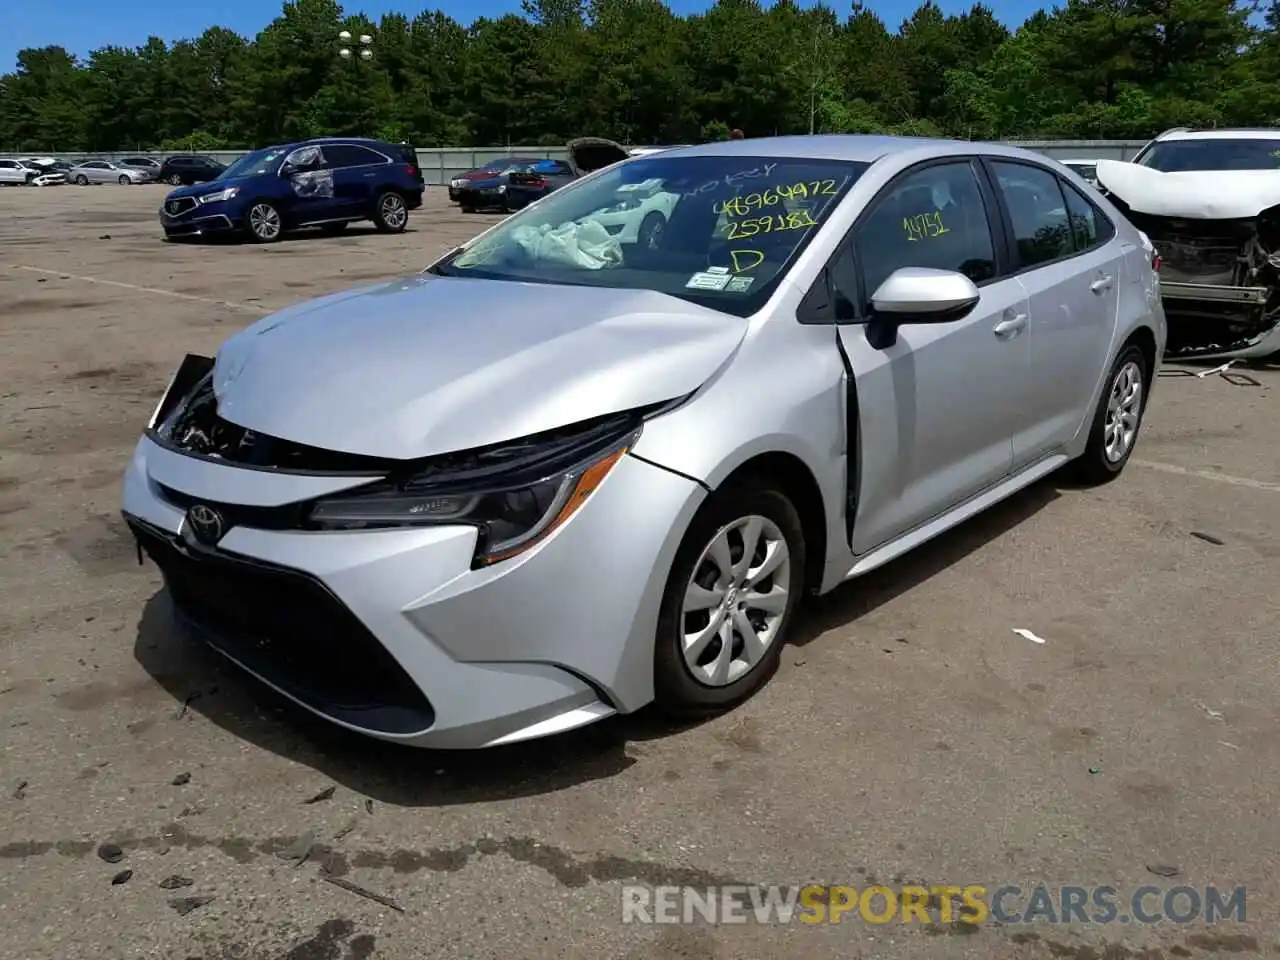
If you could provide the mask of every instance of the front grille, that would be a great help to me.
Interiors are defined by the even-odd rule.
[[[138,542],[161,571],[177,612],[197,629],[207,643],[297,699],[327,716],[362,728],[396,734],[417,733],[434,724],[434,708],[405,671],[349,609],[319,581],[298,571],[237,556],[189,548],[179,539],[132,517],[125,517]]]
[[[1162,259],[1162,274],[1167,279],[1191,282],[1234,284],[1246,247],[1257,234],[1257,224],[1251,220],[1197,220],[1157,216],[1129,211],[1128,216],[1132,223],[1150,237]]]
[[[172,216],[179,216],[194,209],[198,204],[194,198],[184,197],[165,201],[165,209],[168,214]]]

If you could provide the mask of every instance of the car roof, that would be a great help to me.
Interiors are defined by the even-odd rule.
[[[1246,139],[1280,139],[1280,129],[1254,128],[1226,128],[1209,130],[1175,130],[1169,131],[1157,138],[1160,142],[1175,140],[1212,140],[1231,139],[1235,140]]]
[[[1044,155],[1014,145],[935,138],[864,135],[825,134],[770,137],[723,141],[684,147],[675,147],[661,152],[662,158],[705,156],[742,156],[766,158],[828,160],[873,163],[887,156],[913,154],[922,158],[960,154],[982,154],[1040,161],[1046,160]]]

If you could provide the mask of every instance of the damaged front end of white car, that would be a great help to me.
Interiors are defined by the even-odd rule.
[[[1274,169],[1161,169],[1141,163],[1100,160],[1095,171],[1101,191],[1133,224],[1151,239],[1160,257],[1160,289],[1169,329],[1166,356],[1172,359],[1280,359],[1280,157]]]

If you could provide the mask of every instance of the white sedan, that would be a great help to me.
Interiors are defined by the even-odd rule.
[[[153,182],[155,178],[150,171],[105,160],[87,160],[77,164],[67,171],[67,181],[82,185],[93,183],[117,183],[127,185]]]

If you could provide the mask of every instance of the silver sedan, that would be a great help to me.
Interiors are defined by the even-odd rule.
[[[152,171],[128,166],[110,161],[95,159],[79,162],[66,172],[67,181],[81,185],[92,183],[117,183],[121,185],[128,185],[152,182],[156,179]]]
[[[295,304],[230,337],[214,357],[187,356],[134,451],[122,486],[124,519],[165,578],[175,623],[266,684],[339,725],[388,740],[435,747],[482,747],[556,733],[653,703],[672,715],[705,715],[740,703],[770,679],[801,600],[874,570],[1061,467],[1089,485],[1116,479],[1133,453],[1166,338],[1153,245],[1094,189],[1060,163],[1012,146],[900,138],[838,136],[755,139],[675,149],[611,164],[541,199],[415,275]],[[651,243],[629,242],[607,215],[661,191],[671,201],[644,208],[669,221]]]

